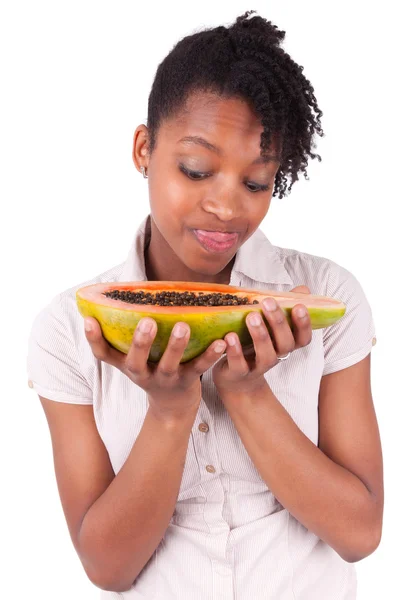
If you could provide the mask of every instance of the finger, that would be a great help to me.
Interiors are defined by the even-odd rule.
[[[283,311],[274,298],[270,298],[263,300],[262,304],[264,313],[272,330],[271,336],[273,339],[273,343],[277,356],[285,355],[295,349],[295,342],[293,334]]]
[[[187,364],[185,374],[186,377],[196,377],[200,376],[205,372],[216,362],[226,349],[226,342],[220,339],[214,341],[200,356],[192,360]]]
[[[266,325],[263,320],[262,316],[257,312],[253,311],[246,316],[246,323],[252,337],[255,354],[255,369],[264,373],[267,367],[276,361],[276,352],[269,332]]]
[[[172,331],[166,348],[159,362],[157,369],[157,373],[168,379],[175,377],[178,373],[181,358],[190,338],[190,328],[185,322],[177,322]]]
[[[125,360],[125,354],[112,347],[103,336],[99,322],[94,317],[85,317],[85,334],[94,355],[97,359],[107,363],[121,370]],[[86,324],[90,324],[91,328],[90,330],[86,330]]]
[[[148,377],[150,373],[148,362],[150,352],[152,344],[157,333],[157,324],[153,318],[141,318],[135,329],[130,349],[126,357],[125,366],[129,373],[138,377]]]
[[[293,307],[292,312],[292,320],[294,327],[293,335],[295,340],[295,349],[303,347],[307,345],[311,342],[312,338],[312,333],[311,322],[309,314],[307,309],[304,305],[298,304]],[[305,314],[303,316],[302,309],[304,309]]]
[[[240,376],[244,376],[248,374],[250,369],[248,364],[243,354],[241,344],[237,334],[232,332],[230,332],[225,336],[224,340],[227,343],[226,354],[228,361],[229,367],[236,375]]]

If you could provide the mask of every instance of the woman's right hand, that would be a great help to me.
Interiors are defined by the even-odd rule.
[[[157,417],[168,420],[178,419],[197,410],[201,399],[201,385],[200,376],[206,371],[220,358],[226,347],[226,343],[223,339],[216,340],[199,356],[186,363],[179,364],[190,337],[190,326],[183,322],[176,323],[173,329],[166,348],[159,362],[154,364],[148,361],[150,349],[157,332],[157,325],[154,319],[147,317],[140,320],[136,328],[128,354],[124,354],[111,346],[103,336],[98,321],[92,317],[87,317],[84,322],[90,322],[92,329],[89,333],[85,330],[86,337],[96,358],[115,367],[125,374],[129,379],[147,392],[149,400],[149,407]],[[139,325],[148,322],[153,326],[150,332],[141,332]],[[184,333],[183,337],[176,337],[177,325],[182,326]],[[221,351],[216,351],[217,345],[221,344]]]

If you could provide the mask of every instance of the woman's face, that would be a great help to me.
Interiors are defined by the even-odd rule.
[[[270,160],[264,162],[260,157],[260,138],[263,128],[259,119],[245,102],[238,99],[223,99],[215,95],[203,93],[192,96],[179,117],[163,123],[158,132],[156,147],[150,157],[148,147],[148,129],[142,124],[135,130],[133,156],[136,167],[147,166],[151,213],[151,239],[146,258],[146,272],[149,280],[165,280],[228,283],[237,250],[255,231],[264,218],[269,208],[276,174],[279,167],[279,158],[275,156],[276,146],[271,147]],[[194,230],[237,232],[237,239],[232,247],[224,251],[216,252],[204,247],[195,234]]]

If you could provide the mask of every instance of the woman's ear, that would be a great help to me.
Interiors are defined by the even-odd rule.
[[[141,167],[145,167],[147,170],[148,164],[148,158],[149,152],[148,143],[149,139],[147,127],[143,123],[136,128],[133,139],[132,159],[138,171],[140,172]]]

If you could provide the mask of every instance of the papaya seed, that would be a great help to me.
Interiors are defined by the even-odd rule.
[[[116,289],[104,293],[104,295],[113,299],[135,304],[165,306],[233,306],[249,304],[249,300],[247,296],[241,297],[227,293],[214,293],[206,294],[200,291],[197,296],[195,293],[186,291],[182,292],[167,291],[157,292],[153,294],[149,292],[146,293],[142,290],[133,292],[128,290],[120,290]],[[259,304],[258,300],[253,300],[252,304]]]

